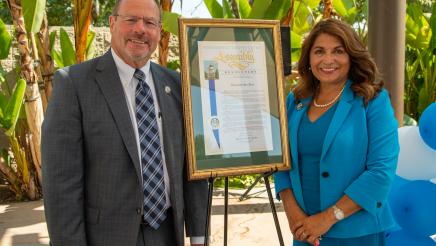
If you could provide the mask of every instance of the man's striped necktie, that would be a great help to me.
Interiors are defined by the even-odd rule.
[[[166,218],[165,209],[166,200],[161,144],[160,140],[153,98],[150,88],[145,81],[145,74],[140,70],[136,68],[134,76],[139,82],[136,88],[135,100],[136,104],[136,115],[141,153],[141,157],[143,181],[144,205],[144,219],[152,228],[157,229]]]

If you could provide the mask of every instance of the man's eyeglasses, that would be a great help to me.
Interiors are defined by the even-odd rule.
[[[130,26],[133,26],[137,24],[138,23],[141,19],[146,27],[146,28],[155,30],[160,28],[161,24],[161,22],[152,18],[142,17],[125,15],[115,14],[117,15],[113,15],[113,16],[121,18],[123,22]]]

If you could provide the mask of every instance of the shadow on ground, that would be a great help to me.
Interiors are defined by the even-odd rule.
[[[28,246],[45,245],[47,244],[42,244],[34,243],[39,241],[40,235],[34,232],[38,230],[28,230],[34,227],[38,227],[42,226],[45,227],[44,223],[45,223],[44,213],[41,201],[34,201],[32,202],[11,203],[6,205],[0,205],[0,235],[1,245]],[[33,231],[33,232],[25,233],[28,231]]]

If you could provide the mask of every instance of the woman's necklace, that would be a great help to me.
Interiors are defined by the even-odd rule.
[[[320,108],[324,108],[329,106],[335,102],[341,95],[344,90],[345,86],[345,83],[344,85],[340,91],[336,96],[336,97],[329,102],[325,104],[318,104],[316,101],[316,97],[314,98],[313,103],[315,107]]]

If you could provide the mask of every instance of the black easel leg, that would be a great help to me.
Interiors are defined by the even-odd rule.
[[[209,244],[210,224],[211,214],[212,200],[213,194],[214,178],[212,177],[211,176],[208,180],[209,187],[208,198],[207,216],[206,218],[205,237],[205,246],[208,246]]]
[[[239,201],[243,201],[243,200],[247,199],[247,197],[250,191],[253,189],[263,176],[264,175],[259,175],[255,180],[247,189],[243,194],[243,195],[240,196]]]
[[[281,246],[284,246],[284,243],[280,227],[276,210],[270,187],[269,179],[268,178],[271,174],[271,173],[267,175],[264,175],[264,180],[268,194],[270,204],[274,220],[277,233],[279,240]]]
[[[225,208],[224,215],[224,246],[227,246],[227,235],[228,229],[228,185],[229,187],[228,177],[225,177],[225,203],[224,210]]]

